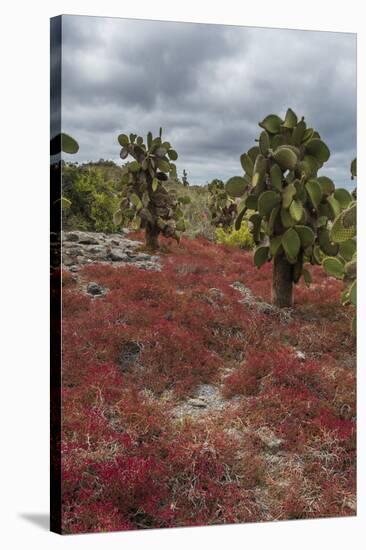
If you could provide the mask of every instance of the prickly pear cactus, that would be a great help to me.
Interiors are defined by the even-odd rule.
[[[333,242],[338,244],[339,249],[337,257],[325,257],[322,263],[325,270],[328,274],[345,281],[346,287],[342,295],[342,303],[345,305],[351,305],[356,306],[357,290],[356,272],[357,270],[357,250],[356,239],[357,221],[356,217],[357,213],[356,198],[356,188],[352,195],[341,190],[343,200],[342,205],[343,209],[335,219],[330,231],[330,235]],[[356,159],[351,162],[351,176],[353,180],[357,176]],[[352,332],[356,334],[356,316],[353,317],[352,324]]]
[[[187,173],[185,169],[183,169],[183,171],[182,182],[185,187],[188,187],[189,185],[188,179],[187,177]]]
[[[180,205],[185,198],[178,198],[173,190],[169,190],[164,187],[164,182],[168,181],[168,173],[172,178],[176,178],[176,165],[172,162],[178,158],[177,152],[172,148],[170,142],[162,140],[162,130],[160,129],[159,137],[153,138],[152,132],[148,132],[146,145],[142,137],[132,134],[128,136],[124,134],[118,135],[118,141],[121,146],[120,156],[124,160],[130,156],[133,160],[128,162],[123,166],[122,177],[122,189],[120,206],[114,216],[115,224],[131,225],[134,229],[145,228],[146,245],[153,250],[158,248],[158,237],[160,233],[167,237],[171,237],[179,241],[181,233],[185,230],[185,223]]]
[[[345,198],[342,190],[336,190],[333,181],[327,177],[318,177],[318,171],[330,157],[330,151],[316,130],[308,128],[303,117],[299,120],[295,112],[288,108],[284,119],[274,114],[268,115],[259,125],[262,129],[256,144],[240,157],[242,167],[245,172],[243,176],[230,178],[226,184],[226,190],[230,196],[241,199],[235,224],[239,228],[244,215],[249,211],[253,238],[257,246],[254,256],[254,263],[258,268],[268,261],[274,260],[272,294],[273,303],[280,307],[292,306],[292,284],[298,282],[302,276],[307,284],[311,283],[311,273],[303,266],[307,262],[314,264],[321,264],[323,254],[336,257],[339,251],[339,244],[332,241],[328,226],[330,220],[334,220],[341,211]]]
[[[223,181],[215,178],[208,186],[208,203],[211,219],[211,224],[216,227],[221,227],[224,229],[230,228],[233,224],[237,214],[237,206],[235,200],[230,197],[226,191]]]

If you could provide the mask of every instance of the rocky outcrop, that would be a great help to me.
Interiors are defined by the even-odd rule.
[[[218,387],[210,384],[201,384],[196,389],[194,396],[180,403],[174,410],[174,416],[177,418],[181,418],[187,416],[197,417],[203,413],[210,413],[222,410],[228,404],[222,396]]]
[[[128,232],[123,229],[121,233],[115,234],[96,233],[80,231],[62,232],[62,263],[63,267],[68,269],[72,272],[78,272],[81,266],[98,262],[116,265],[133,265],[139,268],[148,270],[161,271],[160,261],[158,256],[148,254],[140,251],[142,244],[138,241],[132,240],[127,237]]]

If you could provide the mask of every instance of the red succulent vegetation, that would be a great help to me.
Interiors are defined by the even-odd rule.
[[[269,264],[258,270],[253,267],[252,254],[198,239],[183,239],[181,246],[165,242],[168,253],[161,256],[162,272],[98,264],[86,265],[77,276],[62,271],[63,290],[62,381],[62,470],[63,532],[72,533],[348,515],[355,514],[355,345],[349,333],[349,312],[338,303],[342,283],[326,276],[320,268],[312,268],[314,284],[310,289],[299,283],[295,290],[295,308],[286,320],[274,309],[262,310],[256,303],[269,300],[271,269]],[[220,396],[217,402],[198,409],[182,408],[204,386],[216,389]],[[84,293],[85,284],[93,280],[109,290],[105,295],[95,298]],[[253,292],[255,304],[243,303],[241,293],[230,285],[238,281]]]

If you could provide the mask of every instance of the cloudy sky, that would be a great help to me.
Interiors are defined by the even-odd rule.
[[[150,129],[156,135],[161,125],[164,130],[163,137],[171,142],[179,154],[177,165],[179,175],[185,167],[190,183],[203,184],[215,177],[225,180],[242,172],[238,156],[252,146],[259,132],[258,122],[271,112],[284,116],[288,105],[300,116],[304,115],[309,126],[316,127],[331,149],[332,155],[323,171],[339,185],[352,185],[349,180],[349,165],[356,152],[356,36],[352,34],[147,21],[79,16],[64,16],[62,27],[62,129],[79,140],[80,153],[72,159],[81,162],[103,158],[120,162],[117,134],[134,132],[145,136]]]

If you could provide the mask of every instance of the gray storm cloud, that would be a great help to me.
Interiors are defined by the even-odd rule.
[[[351,34],[133,20],[79,16],[62,16],[62,128],[79,140],[80,152],[72,159],[81,162],[103,158],[120,162],[117,135],[122,132],[145,135],[150,130],[156,133],[161,125],[165,135],[178,151],[178,174],[185,168],[192,183],[203,184],[215,177],[226,179],[241,172],[239,156],[252,145],[259,131],[257,124],[270,112],[284,115],[289,105],[311,125],[316,127],[330,147],[332,155],[323,171],[341,186],[352,186],[349,177],[349,164],[356,154],[356,35]]]

